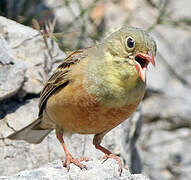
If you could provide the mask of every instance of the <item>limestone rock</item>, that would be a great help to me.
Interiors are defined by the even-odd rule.
[[[16,59],[20,59],[27,69],[25,75],[25,80],[24,84],[23,89],[26,93],[40,93],[43,86],[43,84],[47,77],[50,72],[55,68],[54,63],[60,60],[64,60],[65,55],[58,47],[56,43],[50,39],[47,39],[48,44],[48,48],[46,47],[42,37],[38,31],[15,22],[4,17],[0,17],[0,33],[8,43],[12,50],[13,56]]]
[[[18,60],[13,59],[13,53],[10,47],[0,33],[0,45],[1,43],[0,50],[0,101],[11,97],[16,94],[22,88],[24,81],[25,68],[23,64]]]
[[[23,171],[15,175],[7,177],[0,177],[0,179],[7,180],[20,180],[18,179],[27,180],[31,179],[39,180],[43,179],[52,180],[58,180],[63,179],[70,180],[68,179],[77,180],[150,180],[144,176],[140,174],[131,174],[128,170],[124,169],[121,176],[119,176],[118,167],[117,162],[116,164],[115,160],[110,159],[103,163],[99,162],[101,161],[97,161],[81,162],[87,166],[87,170],[81,170],[77,167],[75,165],[71,164],[69,173],[68,171],[67,173],[67,169],[62,167],[61,161],[57,160],[55,161],[37,169],[25,171]]]

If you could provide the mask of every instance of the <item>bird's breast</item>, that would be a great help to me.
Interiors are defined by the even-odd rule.
[[[142,96],[131,104],[127,104],[121,107],[110,107],[103,104],[99,102],[95,96],[87,92],[87,89],[83,85],[83,78],[78,76],[78,81],[69,83],[67,86],[54,93],[48,100],[46,106],[46,112],[49,117],[56,125],[65,130],[72,133],[87,134],[96,134],[108,130],[112,129],[128,118],[136,109],[138,105],[142,98]]]

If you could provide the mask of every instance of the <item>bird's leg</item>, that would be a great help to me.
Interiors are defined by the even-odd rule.
[[[84,165],[79,162],[82,161],[86,161],[89,159],[83,158],[79,159],[75,158],[74,159],[68,150],[65,144],[63,137],[63,132],[61,131],[56,131],[56,134],[57,138],[61,144],[64,150],[66,157],[66,158],[63,162],[63,166],[66,167],[69,172],[70,166],[71,162],[72,163],[79,167],[81,169],[85,168],[86,169],[88,168]]]
[[[118,157],[114,154],[102,146],[100,144],[103,137],[106,133],[102,134],[98,134],[94,136],[93,143],[95,146],[95,148],[103,152],[104,153],[105,153],[104,159],[106,160],[110,158],[115,159],[117,162],[119,166],[118,170],[119,170],[121,176],[122,170],[122,163],[119,157]]]

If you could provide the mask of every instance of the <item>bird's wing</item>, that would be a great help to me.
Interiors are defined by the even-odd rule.
[[[39,110],[39,116],[40,116],[42,112],[47,100],[54,91],[62,87],[64,87],[69,83],[69,79],[67,77],[68,72],[71,70],[72,66],[73,65],[78,63],[87,56],[84,52],[84,50],[79,50],[74,52],[65,59],[64,59],[63,63],[62,63],[58,66],[56,70],[49,79],[46,83],[40,95]]]

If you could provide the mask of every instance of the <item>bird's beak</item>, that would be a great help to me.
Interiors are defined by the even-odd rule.
[[[145,82],[146,72],[147,66],[149,63],[150,61],[153,65],[154,67],[155,65],[154,57],[151,51],[148,51],[147,55],[146,53],[139,53],[135,54],[134,58],[135,60],[135,66],[137,70],[139,75],[143,82]]]

